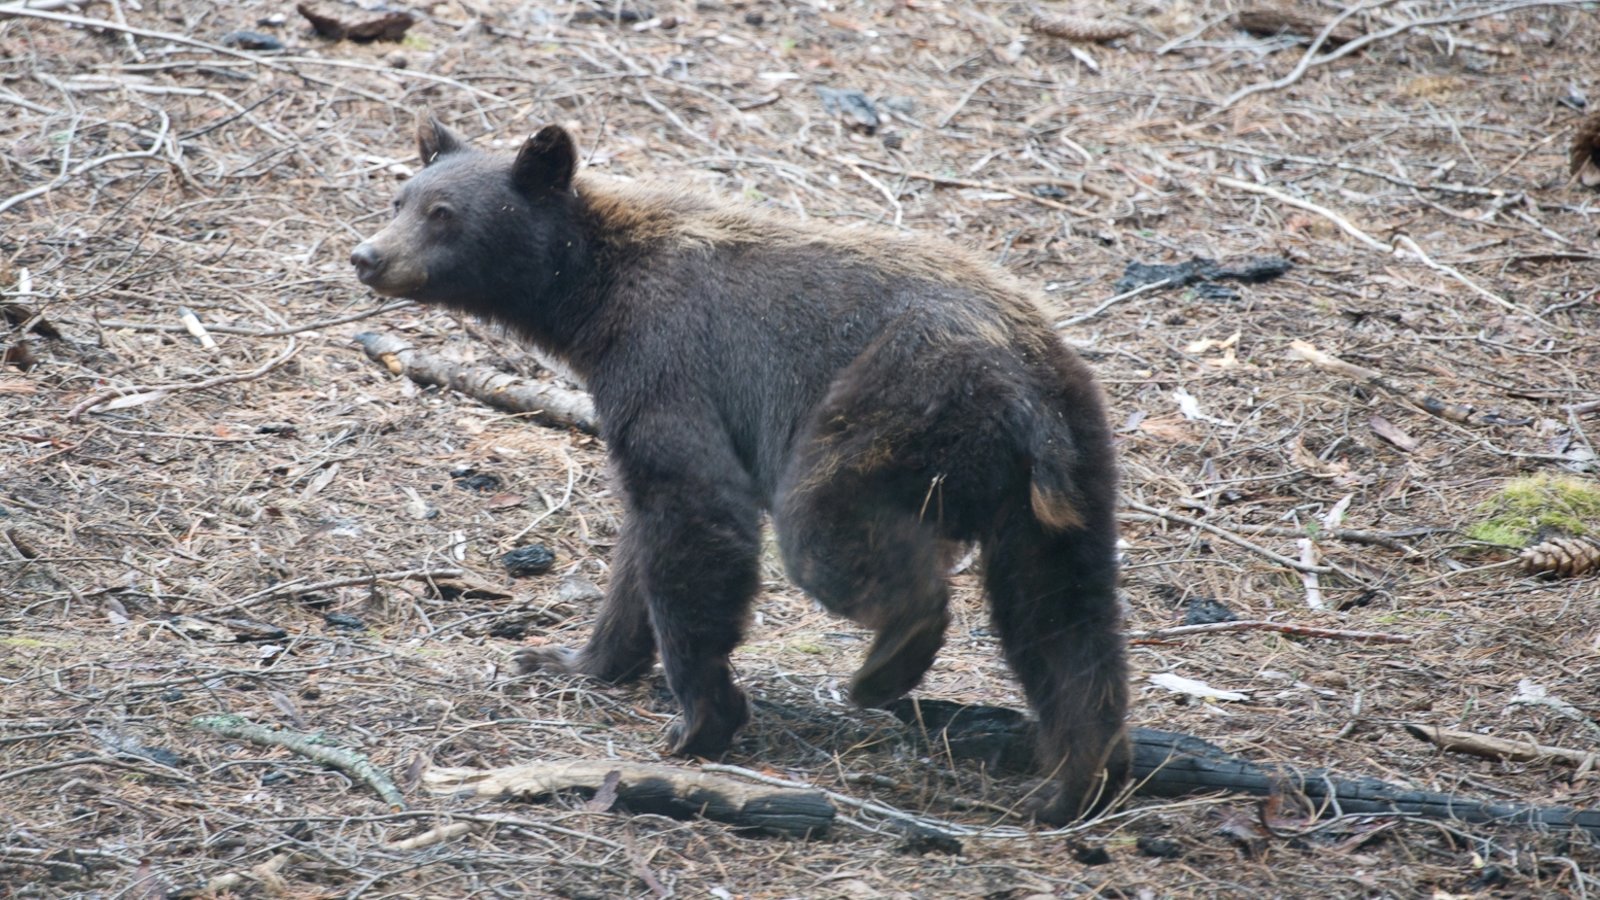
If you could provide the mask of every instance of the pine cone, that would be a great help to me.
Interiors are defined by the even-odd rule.
[[[1039,33],[1076,42],[1101,44],[1127,37],[1134,33],[1134,28],[1113,22],[1084,18],[1035,16],[1029,23],[1031,29]]]
[[[1547,573],[1565,577],[1578,576],[1600,568],[1600,545],[1587,538],[1558,537],[1550,539],[1525,549],[1519,556],[1527,573]]]
[[[1600,185],[1600,107],[1586,116],[1578,125],[1569,149],[1569,172],[1580,179],[1584,185],[1592,187]]]

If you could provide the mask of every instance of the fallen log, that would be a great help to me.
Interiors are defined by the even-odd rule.
[[[420,384],[447,387],[467,395],[489,406],[516,413],[527,413],[532,420],[544,425],[576,428],[590,435],[597,432],[597,417],[589,394],[523,379],[486,366],[466,364],[416,350],[410,343],[390,335],[364,331],[354,337],[369,357],[397,375],[402,375]]]
[[[804,838],[822,836],[831,824],[837,811],[822,792],[782,789],[747,783],[686,767],[613,761],[574,760],[531,764],[487,770],[437,767],[424,772],[421,783],[434,794],[463,794],[483,798],[506,797],[534,801],[567,794],[601,799],[600,809],[614,808],[633,813],[652,813],[679,819],[701,816],[751,831]]]
[[[1332,814],[1393,814],[1473,824],[1490,824],[1551,829],[1578,828],[1600,838],[1600,810],[1488,802],[1453,794],[1414,790],[1375,779],[1342,777],[1324,769],[1257,763],[1235,756],[1204,740],[1184,734],[1137,727],[1133,730],[1135,795],[1171,798],[1218,791],[1263,796],[1292,790]],[[904,699],[888,710],[913,728],[929,749],[944,748],[954,758],[982,761],[998,771],[1034,772],[1034,725],[1022,712],[998,707],[968,706],[947,701]]]

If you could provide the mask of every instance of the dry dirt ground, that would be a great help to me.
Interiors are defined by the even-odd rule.
[[[1566,148],[1595,82],[1600,26],[1589,4],[1410,0],[1297,8],[1372,39],[1303,67],[1305,40],[1241,31],[1233,0],[1054,5],[943,0],[650,0],[650,7],[475,0],[424,5],[401,44],[316,38],[287,1],[122,0],[54,11],[126,25],[102,30],[0,8],[0,346],[0,746],[0,897],[294,896],[777,897],[1600,896],[1600,851],[1593,836],[1409,820],[1264,815],[1259,798],[1134,799],[1123,814],[1061,834],[1004,814],[1029,782],[910,748],[840,697],[864,637],[799,596],[773,561],[737,669],[759,708],[727,763],[860,800],[818,841],[751,837],[714,822],[625,815],[573,798],[534,804],[428,795],[417,778],[428,765],[488,767],[551,759],[657,761],[673,707],[657,678],[624,690],[508,672],[518,646],[583,639],[619,526],[599,441],[391,375],[354,346],[358,330],[389,332],[428,350],[550,380],[523,350],[490,329],[418,307],[382,308],[348,273],[348,251],[383,220],[391,191],[413,166],[412,116],[426,107],[477,141],[508,145],[545,120],[573,126],[594,171],[677,180],[803,216],[942,236],[974,247],[1033,282],[1106,384],[1124,466],[1128,627],[1143,633],[1180,624],[1195,599],[1218,600],[1244,619],[1403,635],[1389,645],[1260,631],[1140,638],[1132,651],[1136,724],[1188,732],[1251,759],[1315,766],[1473,798],[1592,807],[1600,787],[1592,768],[1441,753],[1398,727],[1415,722],[1587,751],[1600,746],[1600,583],[1594,575],[1539,581],[1461,533],[1486,495],[1519,474],[1593,471],[1600,379],[1596,192],[1568,179]],[[948,648],[919,695],[1020,708],[967,571]],[[190,720],[217,712],[320,736],[391,773],[409,805],[394,811],[367,786],[298,754],[199,731]],[[1266,283],[1152,289],[1108,303],[1128,262],[1179,263],[1282,255],[1293,269]],[[1029,27],[1037,15],[1075,15],[1128,32],[1110,43],[1073,43]],[[962,831],[960,856],[911,845],[884,806]],[[1305,362],[1291,341],[1384,373],[1398,393]],[[549,574],[511,579],[500,557],[533,542],[555,551]],[[871,132],[823,91],[860,91],[882,119]],[[1207,702],[1150,682],[1163,674],[1237,693]],[[222,46],[240,28],[277,38],[279,53]],[[1472,409],[1464,418],[1426,412],[1406,391]],[[1300,538],[1317,564],[1322,609],[1310,605]],[[183,329],[185,307],[210,329],[212,349]]]

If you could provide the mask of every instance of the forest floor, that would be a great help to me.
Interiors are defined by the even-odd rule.
[[[1416,723],[1580,751],[1600,750],[1600,576],[1528,576],[1516,551],[1555,534],[1483,530],[1498,491],[1544,495],[1570,533],[1600,526],[1584,492],[1600,437],[1600,194],[1568,176],[1567,146],[1592,100],[1600,22],[1589,3],[1415,0],[1295,8],[1356,42],[1309,57],[1305,30],[1264,34],[1239,0],[1048,4],[936,0],[629,0],[597,4],[456,0],[420,7],[402,42],[318,38],[283,0],[119,0],[29,12],[0,3],[0,692],[0,897],[399,896],[837,898],[1600,896],[1600,837],[1397,817],[1297,816],[1257,797],[1132,798],[1118,815],[1052,832],[1007,813],[1031,781],[917,749],[841,696],[865,636],[800,596],[769,551],[754,621],[734,661],[757,714],[724,763],[861,802],[814,840],[750,836],[713,821],[626,814],[577,797],[534,803],[428,794],[419,777],[431,766],[484,767],[574,758],[696,766],[662,757],[662,732],[676,711],[658,676],[624,689],[511,671],[518,647],[584,639],[620,522],[599,440],[397,377],[362,354],[351,336],[379,330],[448,357],[555,380],[504,334],[430,309],[375,300],[349,273],[349,250],[384,222],[395,185],[415,169],[414,116],[428,109],[479,144],[510,148],[544,121],[571,127],[593,172],[681,182],[810,218],[938,236],[972,247],[1031,282],[1104,383],[1119,447],[1135,725],[1190,733],[1256,762],[1296,764],[1476,799],[1586,808],[1600,802],[1594,766],[1444,753],[1401,727]],[[947,648],[917,696],[1024,708],[997,652],[973,572],[963,571]],[[305,756],[196,729],[194,717],[220,713],[308,734],[365,757],[400,784],[405,809]],[[1293,265],[1269,281],[1118,286],[1129,264],[1179,264],[1200,256],[1230,265],[1279,256]],[[1398,636],[1391,644],[1258,630],[1166,635],[1211,601],[1243,620]],[[960,834],[959,856],[907,840],[894,810]],[[512,579],[501,556],[536,542],[556,555],[548,574]],[[1311,362],[1295,342],[1382,374],[1383,382]],[[1036,15],[1081,17],[1077,43],[1033,26]],[[1222,693],[1206,698],[1154,676],[1181,676]],[[285,49],[256,51],[237,31],[259,32]],[[184,328],[183,309],[209,329],[211,348]]]

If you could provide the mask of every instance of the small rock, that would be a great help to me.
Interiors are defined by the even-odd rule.
[[[840,90],[819,86],[815,90],[823,102],[824,110],[847,120],[848,126],[868,134],[874,134],[882,122],[871,100],[859,90]]]
[[[558,588],[557,598],[563,603],[596,601],[603,598],[604,592],[589,580],[577,575],[569,575],[562,579]]]

